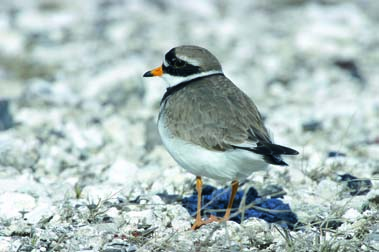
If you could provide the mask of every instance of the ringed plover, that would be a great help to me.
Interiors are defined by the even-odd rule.
[[[239,185],[238,181],[249,176],[256,171],[266,169],[268,164],[287,166],[280,155],[297,155],[298,151],[280,145],[274,144],[263,122],[262,117],[252,100],[231,81],[224,74],[218,59],[206,49],[197,46],[186,45],[173,48],[165,54],[162,65],[145,73],[143,77],[161,76],[169,85],[160,103],[160,111],[158,121],[159,134],[165,147],[178,164],[188,171],[196,176],[196,188],[198,193],[197,216],[191,229],[196,229],[205,224],[215,220],[215,216],[204,222],[200,214],[201,206],[202,176],[221,181],[232,181],[232,191],[223,221],[229,219],[233,201]]]

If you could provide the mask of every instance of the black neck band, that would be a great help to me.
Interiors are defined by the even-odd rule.
[[[222,73],[216,73],[208,75],[198,77],[187,81],[182,82],[172,87],[169,87],[167,88],[165,93],[161,100],[160,104],[164,103],[168,98],[171,95],[182,89],[188,85],[193,81],[199,80],[210,76],[221,75],[225,75]]]

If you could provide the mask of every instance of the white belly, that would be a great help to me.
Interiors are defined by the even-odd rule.
[[[171,133],[164,123],[164,115],[161,115],[158,124],[158,129],[163,143],[168,151],[178,164],[191,173],[197,176],[203,176],[222,181],[228,181],[245,178],[255,171],[263,170],[267,168],[267,163],[263,161],[262,156],[245,150],[234,149],[223,152],[224,151],[211,151],[186,141],[173,137]]]

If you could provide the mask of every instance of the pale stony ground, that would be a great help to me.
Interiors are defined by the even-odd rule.
[[[197,1],[53,0],[18,1],[0,0],[0,251],[313,251],[379,251],[379,245],[379,31],[379,4],[376,0],[340,1],[336,0],[312,1],[293,0],[277,1]],[[302,155],[288,159],[289,167],[272,167],[266,172],[254,174],[247,183],[263,193],[271,184],[281,186],[286,192],[284,199],[305,226],[299,231],[288,231],[259,219],[249,219],[240,224],[232,222],[208,225],[195,232],[188,230],[193,219],[178,202],[165,202],[155,194],[164,193],[185,196],[193,193],[194,177],[184,171],[174,162],[161,145],[155,123],[165,85],[160,79],[145,80],[140,77],[145,71],[160,64],[164,52],[179,44],[196,44],[210,49],[222,62],[226,75],[252,97],[262,112],[277,142],[298,149]],[[346,173],[372,181],[372,188],[367,195],[351,196],[346,183],[340,181],[339,175]],[[332,150],[346,155],[337,157],[327,157]],[[219,187],[226,186],[207,179],[209,184]]]

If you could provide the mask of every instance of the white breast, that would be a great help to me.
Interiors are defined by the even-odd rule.
[[[236,149],[230,150],[224,152],[220,151],[212,151],[173,136],[165,123],[165,116],[162,112],[158,121],[158,129],[163,143],[168,151],[178,164],[191,173],[197,176],[203,176],[222,181],[229,181],[248,177],[253,171],[263,170],[267,168],[267,163],[263,161],[262,156],[256,154],[245,150]]]

